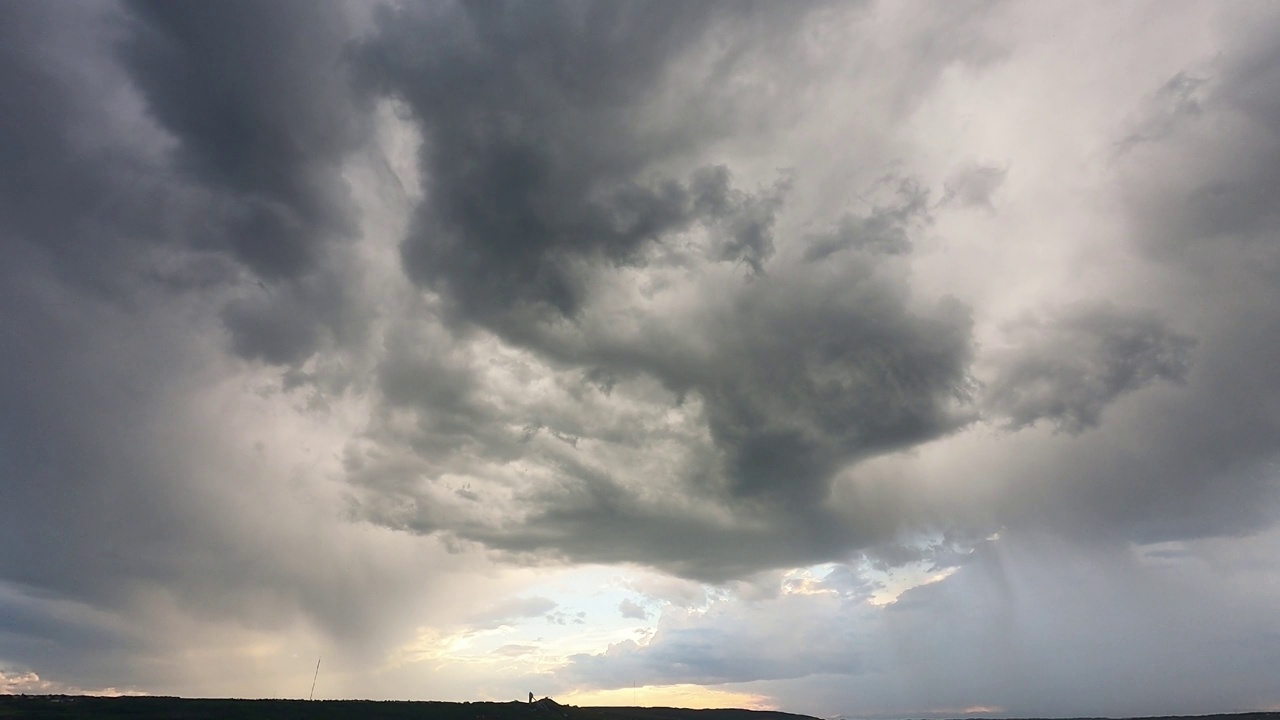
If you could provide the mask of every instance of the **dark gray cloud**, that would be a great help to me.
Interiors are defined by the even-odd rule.
[[[0,83],[8,100],[0,111],[0,128],[7,139],[0,151],[0,230],[6,254],[32,262],[46,262],[56,274],[93,288],[108,298],[130,294],[125,276],[146,259],[139,256],[146,245],[134,241],[163,237],[167,224],[181,217],[169,205],[174,195],[182,191],[165,186],[168,175],[162,158],[152,145],[159,137],[136,127],[136,114],[130,106],[127,85],[109,61],[112,40],[121,34],[111,8],[69,4],[53,7],[8,3],[3,6],[3,61],[0,65]],[[75,63],[76,56],[92,62]]]
[[[170,689],[205,687],[216,693],[230,693],[226,678],[193,678],[190,664],[165,662],[159,668],[148,658],[167,657],[185,644],[202,642],[213,659],[222,648],[260,632],[286,632],[306,625],[323,628],[320,643],[341,642],[352,659],[388,641],[386,620],[399,612],[400,588],[421,584],[421,575],[386,575],[392,560],[383,546],[340,519],[341,505],[312,483],[290,485],[315,474],[290,458],[307,456],[283,427],[259,422],[234,394],[215,391],[228,375],[219,361],[218,318],[192,301],[128,312],[89,301],[90,291],[71,292],[42,273],[16,277],[11,268],[4,271],[1,296],[6,307],[23,309],[0,318],[1,357],[6,379],[0,386],[0,494],[0,615],[16,624],[0,632],[0,660],[37,669],[43,678],[87,687]]]
[[[0,481],[10,502],[5,503],[3,575],[6,580],[41,591],[103,601],[119,589],[94,564],[95,555],[117,555],[103,560],[130,561],[111,548],[139,545],[161,548],[171,518],[163,497],[149,493],[138,466],[129,467],[135,443],[125,419],[137,420],[141,395],[156,392],[130,373],[130,343],[107,328],[139,328],[120,307],[101,307],[103,300],[131,304],[140,293],[130,286],[151,242],[161,238],[173,194],[165,189],[166,169],[146,145],[156,137],[129,127],[134,118],[125,106],[128,86],[108,62],[116,17],[109,9],[70,4],[55,6],[7,4],[0,8],[4,55],[0,75],[7,101],[0,115],[6,137],[0,191],[0,236],[6,259],[0,272],[4,297],[2,351],[4,409]],[[161,370],[176,357],[172,347],[158,341],[139,353],[146,358],[134,368],[154,372],[157,385],[168,375]],[[115,527],[94,512],[111,497],[138,510],[143,519]],[[38,559],[23,548],[50,547],[55,554]],[[97,536],[112,537],[111,547],[95,546]]]
[[[1005,426],[1015,430],[1046,419],[1061,431],[1076,433],[1098,425],[1104,408],[1124,395],[1157,381],[1184,382],[1190,367],[1194,339],[1171,330],[1165,322],[1149,315],[1125,313],[1110,305],[1105,305],[1069,308],[1042,321],[1029,321],[1010,331],[1016,336],[1011,357],[1003,361],[997,377],[985,388],[985,403],[991,411],[1006,418]]]
[[[910,234],[929,223],[927,188],[894,175],[879,182],[894,197],[861,218],[847,217],[808,259],[815,261],[848,247],[864,251],[827,269],[769,268],[789,180],[786,176],[751,193],[733,186],[730,168],[696,159],[707,144],[733,127],[717,104],[733,107],[727,89],[774,15],[755,6],[677,6],[655,16],[631,5],[461,6],[429,11],[413,6],[384,11],[357,56],[370,82],[406,105],[424,135],[419,160],[425,198],[400,252],[408,276],[444,297],[454,324],[436,335],[444,344],[475,335],[469,322],[533,353],[560,372],[580,371],[589,382],[563,386],[573,399],[567,408],[511,407],[488,395],[471,359],[393,342],[379,377],[387,404],[414,412],[413,460],[381,463],[358,453],[352,467],[361,515],[393,527],[454,534],[506,552],[551,554],[601,561],[635,559],[715,577],[811,554],[826,557],[863,535],[820,512],[837,472],[849,463],[943,436],[972,421],[970,316],[959,301],[915,307],[899,257],[911,251]],[[600,445],[626,451],[662,441],[641,424],[621,428],[589,421],[599,390],[654,385],[661,389],[636,400],[665,402],[692,414],[710,441],[685,457],[670,485],[676,496],[659,502],[632,478],[579,455],[549,455],[531,439],[542,432],[575,448]],[[556,480],[517,490],[521,522],[495,524],[442,508],[420,476],[474,471],[488,461],[546,463]],[[709,273],[726,261],[744,270],[720,291],[724,297],[664,318],[635,309],[610,318],[610,286],[641,270]],[[684,497],[757,519],[762,525],[744,532],[683,506]],[[691,94],[681,82],[710,62],[711,76]],[[376,443],[402,443],[389,424],[369,436]],[[619,336],[609,325],[638,320],[639,332]],[[806,540],[775,544],[804,524]],[[653,116],[651,109],[678,101],[680,110]],[[799,24],[805,13],[793,13],[782,24]]]
[[[13,99],[0,118],[7,138],[2,193],[4,242],[29,244],[23,251],[49,257],[52,271],[116,301],[138,301],[155,290],[211,292],[250,283],[251,272],[273,284],[275,292],[232,304],[224,311],[234,348],[246,357],[289,363],[309,355],[323,337],[349,335],[352,317],[333,270],[322,261],[333,242],[353,234],[356,219],[341,167],[343,159],[367,140],[369,110],[358,103],[346,79],[343,49],[352,31],[338,4],[280,3],[260,12],[234,4],[195,8],[141,2],[120,6],[69,3],[54,9],[6,5],[6,57],[0,79]]]
[[[1066,430],[1084,429],[1101,419],[1100,432],[1082,434],[1079,440],[1010,456],[1010,478],[1040,476],[1043,481],[1023,486],[1013,480],[998,500],[1000,522],[1021,527],[1052,528],[1066,536],[1113,542],[1153,542],[1256,533],[1274,524],[1280,495],[1275,472],[1280,423],[1271,389],[1280,381],[1273,358],[1280,349],[1280,315],[1276,312],[1280,281],[1279,226],[1271,200],[1280,148],[1273,131],[1280,126],[1280,108],[1261,99],[1280,79],[1267,65],[1275,50],[1265,35],[1242,31],[1244,40],[1199,83],[1176,76],[1151,96],[1167,100],[1172,88],[1194,89],[1196,102],[1169,116],[1159,135],[1129,147],[1114,163],[1133,248],[1160,270],[1145,276],[1144,300],[1169,321],[1100,319],[1087,334],[1032,331],[1065,342],[1074,360],[1065,363],[1050,353],[1031,352],[1029,366],[1013,361],[1007,381],[992,388],[996,404],[1015,426],[1043,418]],[[1097,402],[1131,385],[1180,379],[1160,390],[1154,386],[1100,415]],[[1239,132],[1218,132],[1221,127],[1239,127]]]
[[[626,377],[610,394],[566,380],[567,405],[503,408],[511,402],[493,397],[465,360],[429,352],[396,350],[382,371],[389,405],[414,412],[405,456],[360,452],[347,463],[360,498],[358,512],[374,521],[419,532],[443,531],[519,556],[543,554],[597,562],[643,561],[695,577],[723,579],[756,569],[838,557],[850,547],[873,541],[888,526],[870,516],[857,522],[823,507],[839,471],[850,463],[945,435],[972,421],[968,367],[972,351],[967,310],[955,302],[918,312],[908,311],[900,277],[867,268],[863,283],[819,283],[813,278],[781,273],[738,285],[740,295],[700,320],[688,334],[661,331],[666,343],[642,336],[614,346],[605,337],[579,336],[572,341],[587,343],[567,358]],[[552,474],[546,481],[490,480],[489,491],[520,498],[508,511],[521,522],[487,519],[480,506],[443,503],[425,478],[451,473],[494,474],[490,462],[546,467]],[[591,421],[592,416],[617,401],[627,402],[658,380],[658,414],[664,404],[690,417],[692,438],[652,428],[644,422]],[[676,441],[683,455],[657,493],[625,466],[603,467],[593,458],[598,451],[649,454]],[[370,436],[379,444],[400,445],[404,433],[388,424]],[[546,426],[552,429],[541,443],[526,429]],[[734,523],[720,519],[725,510],[733,513]]]
[[[298,361],[325,335],[316,327],[347,316],[343,291],[320,250],[351,225],[336,163],[354,140],[345,127],[352,114],[330,103],[332,87],[343,87],[340,68],[323,68],[322,55],[339,61],[343,29],[331,26],[333,6],[276,5],[256,20],[251,8],[228,5],[212,8],[76,3],[50,5],[0,4],[0,128],[7,139],[0,148],[0,296],[0,399],[0,615],[22,625],[0,632],[0,661],[38,668],[45,678],[93,686],[173,688],[190,681],[190,667],[147,661],[199,636],[212,652],[251,633],[313,623],[357,653],[386,639],[359,597],[383,582],[351,584],[316,561],[323,555],[370,578],[383,577],[380,556],[366,556],[368,537],[348,547],[360,560],[339,560],[331,538],[301,516],[333,523],[339,511],[320,495],[285,502],[287,479],[300,472],[276,434],[284,427],[231,417],[246,409],[236,388],[255,384],[223,356],[225,330],[232,330],[230,349],[271,362]],[[288,47],[304,56],[271,55],[270,48]],[[309,526],[318,530],[308,541],[294,533]],[[289,116],[301,107],[313,111],[307,119]]]
[[[1164,131],[1123,156],[1121,171],[1126,180],[1149,175],[1153,181],[1145,187],[1127,184],[1124,189],[1143,249],[1159,259],[1175,262],[1207,281],[1211,271],[1235,260],[1246,259],[1252,267],[1233,269],[1250,283],[1265,274],[1268,285],[1274,281],[1277,254],[1271,241],[1280,226],[1274,211],[1279,173],[1275,165],[1280,148],[1274,137],[1280,122],[1280,108],[1267,96],[1280,81],[1273,66],[1276,55],[1268,40],[1252,36],[1233,55],[1220,61],[1212,78],[1194,79],[1185,74],[1176,75],[1156,96],[1164,100],[1151,113],[1163,118]],[[1213,132],[1214,123],[1226,123],[1237,131],[1230,133]],[[1167,175],[1172,166],[1187,168],[1187,172]],[[1234,296],[1247,288],[1232,288]]]
[[[358,317],[331,254],[335,245],[353,238],[358,220],[342,164],[370,141],[372,109],[353,89],[345,50],[354,33],[350,19],[340,3],[280,3],[264,9],[233,3],[189,8],[143,1],[128,4],[117,52],[146,113],[174,142],[166,170],[203,200],[197,209],[183,196],[172,201],[184,209],[186,225],[168,240],[229,258],[259,278],[250,284],[239,278],[246,293],[228,303],[222,313],[233,350],[243,357],[275,364],[300,364],[326,340],[348,341],[366,319]],[[181,268],[163,274],[181,286],[193,271]]]
[[[231,335],[233,349],[243,357],[260,359],[270,363],[289,364],[307,358],[317,341],[318,327],[305,321],[311,311],[309,307],[295,303],[287,303],[260,297],[249,297],[232,300],[223,310],[222,317]]]
[[[718,355],[705,370],[695,389],[705,398],[711,435],[726,453],[731,491],[747,497],[775,495],[785,503],[819,503],[832,473],[844,462],[934,438],[958,427],[968,418],[956,409],[967,401],[970,344],[968,310],[958,303],[944,303],[927,315],[915,315],[905,308],[905,297],[874,281],[836,287],[797,278],[788,286],[750,288],[715,337]]]
[[[280,2],[263,8],[235,2],[191,7],[141,0],[129,3],[131,31],[120,52],[150,115],[178,141],[178,165],[203,186],[218,193],[219,218],[225,226],[215,240],[227,243],[234,256],[264,278],[290,278],[313,268],[325,243],[353,232],[351,199],[338,168],[344,156],[365,140],[365,115],[355,109],[342,51],[352,32],[339,3]]]
[[[697,169],[684,183],[659,169],[722,123],[689,107],[665,117],[651,114],[647,105],[664,100],[662,80],[678,69],[681,58],[706,40],[711,26],[733,34],[735,15],[764,14],[761,7],[667,3],[660,12],[643,3],[462,4],[442,7],[409,5],[377,12],[377,34],[361,47],[362,70],[376,88],[403,101],[421,124],[424,140],[421,155],[422,172],[428,179],[427,197],[401,252],[408,275],[451,298],[461,316],[495,326],[528,320],[545,310],[572,317],[582,303],[584,271],[597,264],[637,264],[643,246],[702,224],[717,234],[716,259],[743,263],[759,274],[773,250],[771,232],[780,188],[755,195],[733,188],[725,167]],[[703,106],[715,87],[675,100]],[[736,45],[720,59],[719,76],[731,73]]]
[[[849,215],[843,218],[835,229],[827,233],[815,235],[809,239],[803,258],[811,262],[820,261],[843,250],[853,250],[891,255],[903,255],[911,252],[912,246],[909,236],[917,227],[929,221],[928,191],[913,179],[905,178],[896,181],[896,203],[875,207],[863,217]]]

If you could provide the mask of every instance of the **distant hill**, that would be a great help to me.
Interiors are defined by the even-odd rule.
[[[269,700],[191,699],[171,697],[112,697],[0,695],[0,718],[29,718],[151,720],[654,720],[816,720],[807,716],[778,712],[725,709],[697,710],[670,708],[575,707],[561,705],[546,698],[535,703],[370,701],[352,700]]]

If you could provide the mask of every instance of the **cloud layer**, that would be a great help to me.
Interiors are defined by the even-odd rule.
[[[1024,714],[1171,712],[1156,697],[1182,698],[1204,712],[1275,704],[1261,671],[1231,680],[1213,669],[1234,643],[1259,668],[1274,669],[1279,630],[1262,609],[1275,521],[1280,335],[1278,19],[1268,5],[1089,6],[1074,14],[1050,6],[700,3],[222,3],[204,6],[125,2],[0,5],[0,331],[0,687],[137,689],[188,694],[291,694],[317,654],[337,653],[335,694],[393,696],[467,686],[498,697],[536,676],[565,691],[698,683],[804,703],[815,712],[896,715],[989,704]],[[1205,661],[1175,664],[1126,691],[1106,671],[1189,652],[1167,629],[1201,622]],[[537,584],[588,565],[631,574],[581,607]],[[1014,681],[983,680],[964,668],[996,669]],[[1101,688],[1093,705],[1071,696],[1082,685]],[[466,653],[491,644],[498,666]]]

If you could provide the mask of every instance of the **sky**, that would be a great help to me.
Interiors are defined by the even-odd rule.
[[[564,703],[753,707],[849,718],[1191,714],[1280,708],[1280,134],[1280,5],[1263,2],[378,2],[0,2],[0,691],[298,698],[330,698],[503,700],[550,696]]]

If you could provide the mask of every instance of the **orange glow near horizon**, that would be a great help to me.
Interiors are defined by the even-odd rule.
[[[583,706],[679,707],[692,709],[737,708],[755,710],[776,710],[777,706],[771,697],[751,693],[720,690],[692,684],[679,684],[662,686],[643,686],[635,688],[578,691],[555,697],[555,701],[565,704]]]

